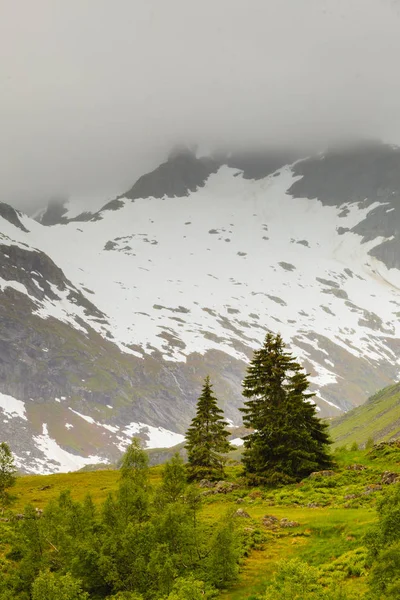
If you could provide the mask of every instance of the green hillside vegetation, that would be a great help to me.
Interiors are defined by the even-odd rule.
[[[249,429],[244,437],[244,449],[232,449],[227,440],[230,434],[207,376],[185,443],[172,457],[161,450],[146,453],[135,438],[117,465],[112,469],[56,475],[16,477],[13,458],[5,442],[0,455],[2,514],[0,518],[0,600],[252,600],[394,600],[400,597],[400,439],[373,444],[372,438],[395,437],[394,410],[400,394],[399,386],[392,386],[370,400],[364,413],[346,416],[334,427],[345,427],[332,455],[327,424],[318,418],[305,372],[285,348],[280,335],[267,334],[263,348],[255,353],[244,382],[244,425]],[[149,459],[166,461],[163,465],[149,467]],[[187,450],[187,464],[179,452]],[[359,436],[351,439],[351,426]],[[242,453],[242,462],[234,461]]]
[[[335,419],[331,423],[330,434],[336,446],[341,445],[350,445],[354,443],[361,445],[365,445],[371,438],[375,442],[386,441],[400,437],[400,383],[385,388],[373,396],[364,404]]]
[[[136,496],[135,485],[116,470],[18,477],[12,492],[16,498],[15,505],[3,515],[0,525],[0,600],[50,600],[54,598],[99,600],[103,598],[126,600],[195,600],[216,597],[226,600],[278,600],[282,598],[351,600],[355,598],[397,598],[387,590],[381,593],[380,582],[388,576],[374,556],[392,551],[392,541],[385,542],[384,518],[392,504],[400,511],[400,484],[392,483],[400,470],[400,443],[373,447],[370,451],[337,449],[332,469],[314,474],[298,483],[277,487],[247,487],[240,465],[226,467],[226,483],[202,483],[190,486],[175,476],[176,469],[169,470],[170,485],[165,483],[165,466],[152,467],[147,471],[145,464],[131,457],[130,464],[139,465],[142,495]],[[164,578],[168,553],[177,541],[177,530],[180,536],[178,558],[172,553],[173,567],[169,575]],[[145,560],[146,552],[153,557],[144,567],[130,562],[139,550]],[[195,511],[197,539],[193,547],[193,521],[186,517]],[[134,497],[135,509],[128,515],[126,500]],[[149,580],[140,583],[129,572],[139,572]],[[368,537],[372,538],[390,546],[377,549]],[[197,543],[201,559],[193,559],[192,552]],[[382,533],[375,535],[373,529],[380,522]],[[125,574],[120,573],[119,562],[127,565]],[[44,510],[44,516],[38,518],[36,508]],[[42,545],[39,553],[36,542],[39,538]],[[31,580],[35,582],[34,588],[28,588]],[[158,584],[153,583],[156,571]],[[167,488],[172,495],[165,496]],[[118,524],[120,518],[128,520]]]

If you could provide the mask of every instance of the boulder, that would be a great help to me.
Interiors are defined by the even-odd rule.
[[[371,485],[367,485],[364,492],[361,493],[364,495],[368,495],[375,492],[383,490],[382,489],[382,485],[376,484],[369,484]]]
[[[199,487],[202,488],[210,488],[214,487],[215,484],[212,482],[206,479],[202,479],[199,483]]]
[[[235,513],[234,516],[244,518],[250,518],[250,516],[247,512],[242,509],[238,509]]]
[[[215,484],[214,489],[214,493],[218,494],[221,493],[225,494],[229,493],[238,488],[239,488],[239,485],[235,483],[231,482],[223,481],[219,481]]]
[[[276,530],[279,528],[279,519],[272,515],[265,515],[262,519],[262,523],[267,529]]]
[[[300,523],[295,521],[291,521],[286,518],[282,518],[280,521],[280,527],[285,528],[297,527],[301,524]]]
[[[395,472],[385,471],[382,475],[382,476],[381,480],[383,485],[388,485],[396,483],[400,481],[400,474]]]
[[[309,475],[310,480],[311,479],[313,479],[323,477],[330,477],[335,475],[336,474],[334,471],[330,470],[321,470],[323,471],[313,472]]]

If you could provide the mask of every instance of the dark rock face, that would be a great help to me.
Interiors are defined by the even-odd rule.
[[[25,286],[28,291],[29,295],[39,300],[47,297],[53,300],[58,298],[50,286],[51,283],[61,290],[66,290],[66,281],[62,270],[46,255],[39,251],[28,250],[16,245],[4,245],[0,244],[0,277],[8,281],[16,281]]]
[[[184,197],[204,186],[209,176],[217,171],[223,165],[241,170],[245,179],[263,179],[285,165],[290,164],[295,160],[296,156],[294,152],[275,152],[269,151],[245,152],[234,154],[228,157],[222,155],[210,157],[197,158],[193,152],[186,148],[176,148],[170,155],[167,161],[151,172],[139,178],[132,188],[121,196],[132,200],[151,197],[159,198],[168,197]],[[104,210],[118,210],[121,204],[119,199],[115,199],[104,206],[99,213]],[[98,218],[97,214],[94,218]]]
[[[20,229],[25,232],[29,231],[24,227],[20,221],[17,211],[13,208],[7,204],[0,202],[0,217],[2,217],[16,227]]]
[[[199,187],[203,187],[209,176],[217,171],[220,165],[214,160],[209,158],[199,159],[189,150],[181,150],[183,151],[173,153],[166,162],[162,164],[152,172],[141,177],[123,196],[132,200],[151,197],[160,198],[165,196],[170,197],[185,197],[192,191],[196,191]]]
[[[293,172],[303,178],[293,184],[288,192],[295,197],[318,198],[324,205],[337,206],[347,203],[355,203],[364,202],[368,205],[376,201],[387,202],[399,206],[400,196],[400,148],[376,143],[372,143],[329,152],[321,156],[304,160],[294,165]]]
[[[53,300],[61,299],[50,285],[54,286],[61,292],[68,290],[68,297],[76,304],[83,307],[86,313],[100,320],[104,320],[104,315],[80,292],[66,278],[62,270],[44,253],[37,250],[25,249],[15,245],[6,245],[0,244],[0,276],[7,281],[16,281],[25,286],[30,296],[40,301],[46,298]]]
[[[377,201],[382,205],[373,208],[361,222],[350,231],[363,236],[363,241],[368,242],[379,237],[392,238],[374,247],[369,253],[381,261],[389,268],[400,268],[400,149],[387,145],[371,143],[347,149],[330,152],[322,156],[301,161],[293,167],[294,174],[303,176],[288,191],[295,197],[318,198],[324,205],[339,206],[346,204],[356,204],[361,208],[367,208]]]
[[[235,153],[224,162],[230,167],[240,169],[243,173],[243,178],[257,180],[262,179],[272,174],[284,166],[292,164],[299,157],[297,153],[291,150],[276,152],[278,151],[266,151]]]

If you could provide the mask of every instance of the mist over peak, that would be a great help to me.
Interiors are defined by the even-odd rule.
[[[201,148],[250,148],[309,149],[308,154],[340,141],[373,137],[400,144],[400,83],[395,75],[400,51],[400,16],[397,2],[373,0],[248,0],[223,0],[194,3],[178,0],[161,3],[156,0],[121,1],[116,5],[104,0],[89,0],[84,3],[21,0],[2,4],[0,19],[0,70],[1,80],[0,199],[22,208],[39,204],[54,195],[113,198],[129,188],[140,176],[161,164],[177,141],[191,146],[194,140]]]

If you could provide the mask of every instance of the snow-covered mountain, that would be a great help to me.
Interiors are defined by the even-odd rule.
[[[0,394],[1,438],[8,439],[26,471],[69,470],[91,462],[114,460],[134,433],[140,433],[151,447],[178,443],[191,419],[204,376],[209,373],[227,418],[239,424],[240,382],[253,349],[259,346],[268,330],[279,331],[311,374],[321,414],[334,415],[361,403],[372,393],[398,378],[400,361],[400,149],[375,143],[301,159],[289,153],[266,153],[203,157],[185,149],[174,152],[164,164],[138,180],[129,191],[91,214],[74,206],[74,212],[38,222],[0,204]]]

